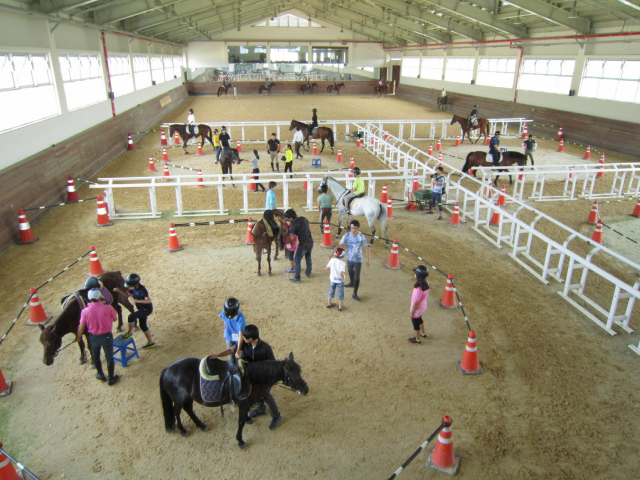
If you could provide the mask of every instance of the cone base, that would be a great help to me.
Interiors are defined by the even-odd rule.
[[[450,223],[449,225],[453,227],[459,227],[462,225],[459,223],[455,223],[457,224]]]
[[[29,245],[34,243],[38,241],[39,239],[39,237],[35,237],[33,241],[25,242],[21,242],[20,240],[16,240],[15,243],[18,245]]]
[[[426,467],[444,474],[451,476],[455,476],[458,472],[460,461],[460,454],[454,452],[455,463],[452,467],[444,468],[438,466],[433,463],[431,458],[433,453],[434,447],[430,452],[426,465]]]
[[[333,248],[337,245],[335,243],[331,245],[320,245],[321,248],[325,248],[330,249],[328,248]]]
[[[112,226],[113,224],[113,222],[110,222],[106,224],[100,224],[96,222],[95,225],[98,227],[105,227]]]
[[[474,371],[470,371],[464,370],[461,366],[462,361],[458,359],[457,363],[460,373],[464,375],[477,375],[485,373],[482,367],[482,365],[479,361],[479,366],[478,370]]]
[[[245,245],[254,245],[254,243],[252,242],[247,242],[245,239]]]
[[[597,222],[586,221],[585,223],[591,225],[597,225]]]
[[[453,306],[449,306],[443,305],[442,300],[440,300],[439,303],[439,307],[445,309],[457,309],[458,307],[458,305],[456,304]]]
[[[383,266],[386,268],[397,270],[398,270],[402,267],[402,263],[398,263],[400,264],[396,267],[388,266],[390,265],[386,264]]]
[[[638,218],[640,218],[640,215],[637,215],[633,213],[631,214],[630,215],[630,216]]]
[[[51,319],[54,316],[50,315],[47,315],[47,316],[43,321],[39,322],[31,322],[31,320],[30,319],[25,322],[25,325],[30,326],[46,325]]]
[[[14,382],[7,380],[5,380],[7,385],[7,389],[2,392],[0,392],[0,397],[4,397],[9,395],[11,393],[12,387],[12,383]]]
[[[168,252],[172,253],[175,252],[182,251],[183,249],[183,248],[181,245],[179,248],[175,249],[171,249],[168,247],[166,247]]]

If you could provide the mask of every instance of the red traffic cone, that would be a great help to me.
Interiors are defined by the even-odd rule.
[[[312,155],[318,155],[317,144],[314,140],[313,145]]]
[[[5,480],[21,480],[22,477],[18,475],[12,463],[6,455],[2,452],[0,452],[0,479]],[[1,442],[0,446],[2,446]]]
[[[164,171],[163,176],[166,177],[170,177],[170,173],[168,167],[168,165],[165,161],[164,166]]]
[[[522,181],[524,176],[523,173],[520,173],[517,179],[518,181]],[[524,172],[524,169],[520,169],[520,172]],[[571,176],[570,178],[572,178]]]
[[[436,149],[439,153],[440,151],[441,153],[442,149],[441,139],[438,139],[436,147]]]
[[[381,195],[380,200],[381,203],[386,204],[387,202],[388,197],[387,184],[385,183],[384,182]],[[639,199],[639,203],[640,205],[640,201]]]
[[[200,168],[198,171],[197,184],[198,182],[197,188],[204,188],[202,172]]]
[[[490,226],[499,226],[501,222],[501,215],[498,210],[495,210],[492,215],[491,219],[489,223]]]
[[[602,245],[603,243],[603,239],[602,220],[598,219],[597,223],[596,228],[592,236],[591,240],[597,243]]]
[[[251,217],[249,217],[247,225],[247,231],[245,241],[245,245],[253,245],[253,235],[252,237],[253,222]]]
[[[79,200],[78,195],[75,189],[75,186],[73,178],[70,174],[68,177],[67,184],[67,202],[75,202]]]
[[[561,139],[557,152],[564,152],[564,141],[562,140]]]
[[[37,294],[37,290],[33,287],[29,289],[32,296],[31,295],[30,302],[30,318],[25,324],[30,326],[35,325],[44,325],[53,316],[46,314]]]
[[[569,179],[573,179],[573,168],[575,167],[569,167]]]
[[[374,146],[376,142],[376,138],[377,137],[373,136],[371,138],[371,146]]]
[[[590,145],[588,145],[584,156],[583,159],[590,159],[591,157],[591,152]]]
[[[374,139],[373,143],[374,149],[377,149],[378,145],[378,137],[374,137]]]
[[[485,144],[486,145],[490,145],[491,138],[489,137],[487,137]]]
[[[148,171],[156,171],[154,160],[153,156],[149,156],[149,160]]]
[[[198,142],[197,151],[196,155],[200,156],[204,155],[202,148],[202,146],[201,142]]]
[[[521,139],[526,140],[528,137],[528,128],[526,123],[525,122],[523,129],[522,136],[521,134]]]
[[[183,250],[183,248],[179,243],[175,229],[174,223],[170,223],[169,232],[169,239],[168,243],[167,250],[171,253]]]
[[[94,246],[90,246],[90,276],[95,276],[105,273],[101,265],[98,255]]]
[[[385,268],[396,269],[400,269],[402,265],[399,261],[398,244],[398,240],[394,239],[387,264],[385,264]]]
[[[420,189],[419,187],[419,183],[418,176],[417,172],[415,172],[412,187],[412,191],[416,191]]]
[[[430,144],[428,152],[428,155],[431,156],[433,155],[433,146],[434,145]]]
[[[484,373],[478,359],[475,330],[470,330],[468,340],[462,361],[458,361],[458,368],[463,375],[475,375]]]
[[[12,383],[13,382],[5,380],[4,376],[1,370],[0,371],[0,397],[7,396],[11,393],[11,389]],[[0,476],[2,473],[2,468],[0,465]],[[1,458],[0,457],[0,464],[1,466],[3,462]],[[5,477],[0,477],[0,478],[4,478]],[[0,445],[1,447],[1,442]]]
[[[455,146],[461,146],[460,135],[457,135],[456,138]]]
[[[162,161],[167,162],[168,160],[168,156],[166,148],[163,148],[162,151]]]
[[[132,138],[131,134],[128,134],[128,139],[127,143],[128,143],[127,149],[130,150],[135,150],[135,147]]]
[[[390,136],[388,130],[385,130],[384,138],[383,136],[384,141],[387,141],[388,140]]]
[[[361,148],[361,141],[360,137],[357,137],[356,144],[356,148]]]
[[[448,416],[443,416],[444,427],[439,433],[436,444],[429,456],[426,465],[429,468],[451,476],[456,475],[460,462],[460,455],[454,452],[454,448],[451,429],[452,419]]]
[[[563,128],[562,124],[559,128],[558,134],[557,135],[556,140],[559,141],[563,140]]]
[[[503,185],[498,199],[497,206],[505,206],[506,204],[506,189],[505,185]]]
[[[351,172],[355,168],[355,164],[353,156],[351,154],[350,158],[350,162],[349,169]]]
[[[596,174],[596,178],[603,178],[604,176],[604,172],[605,156],[604,151],[601,155],[599,163],[600,165],[599,164],[600,171]]]
[[[639,198],[637,203],[631,216],[638,217],[640,217],[640,198]]]
[[[586,223],[594,225],[596,225],[598,221],[598,202],[594,201],[592,208],[590,212],[587,220]]]
[[[241,141],[239,139],[237,142],[237,149],[238,153],[241,153],[242,151],[241,145]]]
[[[445,288],[445,291],[443,297],[439,303],[440,308],[449,309],[457,309],[458,307],[455,297],[455,292],[452,280],[453,276],[451,273],[449,273]]]
[[[408,192],[407,195],[407,203],[404,208],[408,211],[414,211],[418,209],[418,207],[414,201],[414,197],[412,192]]]
[[[250,180],[249,187],[248,187],[250,191],[255,191],[256,189],[256,184],[254,182],[254,176],[250,176]]]
[[[174,144],[177,145],[181,144],[181,140],[179,135],[177,131],[175,131],[174,136]]]
[[[97,219],[96,226],[101,227],[114,225],[110,220],[109,215],[107,211],[105,203],[102,196],[98,194],[97,201]]]
[[[387,219],[392,219],[393,217],[393,211],[392,200],[390,196],[387,201]]]
[[[335,245],[332,238],[331,233],[329,222],[326,218],[325,220],[323,234],[323,241],[321,247],[324,248],[333,248]]]
[[[338,162],[342,162],[342,152],[340,147],[338,150],[337,158],[336,161]]]
[[[167,139],[166,138],[165,133],[163,129],[161,129],[161,145],[163,146],[168,145]]]
[[[470,168],[468,172],[468,175],[472,177],[474,177],[474,172],[473,168]]]
[[[457,227],[459,227],[461,223],[460,220],[459,206],[459,202],[456,202],[454,209],[454,211],[451,218],[450,225]]]

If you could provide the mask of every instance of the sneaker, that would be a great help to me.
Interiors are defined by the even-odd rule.
[[[286,274],[290,274],[295,273],[295,269],[288,269],[285,272]]]
[[[148,342],[140,348],[145,349],[152,348],[156,346],[156,343],[154,342]]]
[[[252,411],[248,414],[248,417],[253,419],[259,416],[266,415],[267,412],[266,409],[259,409],[259,408]]]
[[[412,344],[421,344],[421,341],[417,340],[413,337],[408,339],[408,342]]]
[[[268,428],[271,430],[275,430],[280,424],[282,419],[280,414],[279,413],[278,417],[274,418],[270,423]]]
[[[122,336],[122,339],[125,340],[125,341],[130,339],[131,337],[132,339],[133,334],[132,332],[128,332]]]
[[[310,278],[310,273],[305,273],[305,276],[308,278]]]
[[[301,282],[301,279],[297,278],[293,277],[295,278],[292,278],[288,281],[293,282]]]
[[[423,338],[427,338],[427,335],[425,334],[421,334],[422,339]]]

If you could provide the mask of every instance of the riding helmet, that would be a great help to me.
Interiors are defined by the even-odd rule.
[[[360,175],[361,173],[361,171],[359,167],[355,167],[353,170],[353,174],[356,175]]]
[[[238,315],[239,307],[239,300],[233,297],[230,297],[225,301],[224,308],[225,315],[229,318],[233,318]]]
[[[317,111],[318,110],[314,108],[313,110],[312,108],[312,112],[316,113]]]
[[[495,135],[499,135],[502,133],[500,131],[496,131],[495,134]]]
[[[424,265],[420,265],[413,270],[417,277],[420,278],[424,278],[428,277],[429,273],[429,269]]]
[[[140,282],[140,277],[138,274],[132,273],[127,276],[125,280],[125,287],[130,288],[135,286],[139,284]]]
[[[336,249],[334,253],[334,256],[338,258],[342,258],[344,257],[346,252],[344,248],[339,247],[339,248]]]
[[[222,126],[221,129],[222,131],[226,131],[226,126]]]
[[[189,112],[193,114],[194,112],[194,110],[193,109],[189,109]]]
[[[89,302],[94,302],[99,301],[102,297],[101,291],[97,288],[92,288],[88,293],[88,298]]]
[[[101,288],[100,281],[95,277],[91,277],[86,280],[86,281],[84,285],[84,289],[90,290],[91,289],[97,289]]]
[[[479,108],[478,105],[474,105],[474,108]]]

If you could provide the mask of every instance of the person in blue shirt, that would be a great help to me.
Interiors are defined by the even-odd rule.
[[[493,158],[493,165],[497,167],[500,161],[501,155],[499,149],[499,143],[500,131],[496,131],[494,137],[491,138],[490,143],[490,147],[489,152]]]
[[[239,311],[239,299],[230,296],[225,302],[224,307],[219,316],[223,321],[225,325],[224,336],[227,348],[233,350],[233,352],[239,351],[242,347],[242,332],[246,325],[246,320],[244,314]],[[235,354],[229,354],[228,359],[234,362]]]
[[[274,181],[270,181],[268,185],[269,188],[266,194],[266,201],[265,210],[273,210],[277,209],[276,202],[275,188],[277,187],[277,183]]]
[[[343,236],[338,246],[343,248],[347,246],[347,268],[350,282],[343,287],[348,288],[354,288],[352,298],[357,301],[361,301],[357,295],[360,283],[360,274],[363,261],[362,247],[366,248],[367,256],[367,268],[370,264],[370,251],[368,243],[365,236],[359,230],[360,224],[358,220],[351,220],[350,225],[350,231]]]

